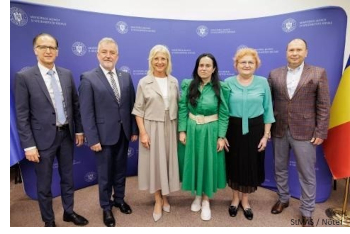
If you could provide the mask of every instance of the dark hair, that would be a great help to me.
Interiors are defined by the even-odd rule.
[[[197,58],[196,63],[194,69],[192,73],[193,80],[191,82],[189,87],[188,98],[189,101],[192,106],[195,107],[197,106],[197,101],[200,95],[199,87],[201,83],[201,79],[199,75],[198,74],[198,69],[200,61],[203,57],[207,57],[211,59],[213,63],[213,68],[215,69],[212,75],[211,80],[215,94],[217,98],[219,103],[220,103],[220,83],[218,70],[219,70],[216,59],[215,58],[212,54],[208,53],[203,53]]]
[[[48,36],[54,39],[56,43],[56,47],[58,48],[58,43],[57,39],[53,36],[47,33],[41,33],[37,35],[33,38],[33,46],[35,47],[37,41],[39,37],[44,36]]]

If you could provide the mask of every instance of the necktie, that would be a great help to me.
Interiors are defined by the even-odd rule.
[[[111,86],[115,95],[116,99],[119,105],[120,101],[120,96],[117,86],[116,82],[113,76],[113,72],[112,71],[108,72],[109,76],[110,74]]]
[[[50,75],[51,79],[51,84],[54,94],[55,103],[57,118],[58,123],[62,125],[65,124],[66,120],[65,112],[64,111],[62,95],[59,89],[59,87],[54,75],[55,72],[53,70],[49,70],[47,74]]]

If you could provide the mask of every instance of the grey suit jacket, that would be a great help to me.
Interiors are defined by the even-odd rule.
[[[135,99],[135,93],[133,83],[130,74],[116,69],[120,88],[120,105],[117,101],[113,90],[101,68],[99,67],[81,74],[81,82],[79,88],[79,96],[81,108],[82,121],[85,135],[89,146],[99,143],[103,145],[113,145],[117,143],[119,139],[120,133],[123,130],[127,138],[130,140],[131,135],[137,135],[138,131],[135,118],[131,113]]]
[[[161,121],[165,122],[165,105],[163,100],[162,93],[154,77],[147,75],[140,80],[138,85],[135,104],[133,109],[132,114],[143,118],[147,120]],[[178,83],[177,79],[169,74],[168,79],[168,84],[167,84],[169,100],[169,112],[170,120],[177,119],[178,111],[179,90]]]
[[[56,135],[56,115],[54,107],[47,88],[38,66],[35,66],[23,71],[16,73],[15,78],[15,97],[17,120],[17,125],[21,146],[24,148],[35,146],[40,150],[48,149],[52,144]],[[83,132],[81,123],[81,119],[79,109],[79,100],[73,78],[72,73],[67,69],[55,66],[56,68],[62,89],[70,132],[72,139],[74,139],[75,132]]]
[[[274,113],[276,121],[272,126],[272,135],[275,137],[283,137],[288,127],[293,138],[297,140],[311,140],[312,136],[326,140],[327,136],[330,110],[330,100],[328,82],[326,72],[324,68],[312,66],[305,64],[302,73],[301,78],[299,82],[292,98],[290,99],[288,94],[286,81],[287,75],[287,67],[282,67],[271,71],[269,75],[268,81],[271,89],[273,101]]]

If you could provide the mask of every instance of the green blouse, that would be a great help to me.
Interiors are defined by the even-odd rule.
[[[222,82],[221,83],[220,97],[221,99],[220,105],[218,105],[218,101],[214,91],[212,83],[210,82],[205,85],[201,91],[200,89],[201,94],[197,101],[197,106],[193,107],[190,103],[188,99],[188,90],[192,79],[184,79],[181,84],[181,95],[179,103],[178,132],[186,131],[187,127],[188,113],[190,112],[194,115],[201,115],[208,116],[218,114],[219,120],[218,118],[219,133],[218,137],[225,137],[228,125],[229,110],[227,105],[229,90],[226,84]]]
[[[225,78],[225,82],[228,86],[230,90],[229,100],[228,104],[229,108],[230,116],[242,118],[242,135],[249,133],[248,119],[263,115],[264,123],[274,123],[275,121],[272,104],[271,93],[266,77],[254,76],[252,81],[250,85],[246,86],[241,85],[238,81],[237,76],[233,76],[226,79]]]

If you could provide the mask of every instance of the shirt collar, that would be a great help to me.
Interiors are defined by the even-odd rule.
[[[49,69],[42,65],[43,64],[38,63],[38,67],[40,71],[40,73],[44,76],[45,74],[46,76],[49,70],[53,70],[55,73],[56,75],[57,73],[55,66],[55,64],[52,69]]]
[[[107,70],[101,66],[101,65],[100,63],[100,68],[101,68],[103,72],[106,76],[110,74],[107,73],[111,72]],[[116,75],[117,73],[116,74],[116,70],[114,67],[111,71]]]
[[[299,66],[297,68],[293,69],[287,66],[288,72],[297,72],[301,70],[303,70],[304,66],[304,62],[301,62],[303,63]]]

